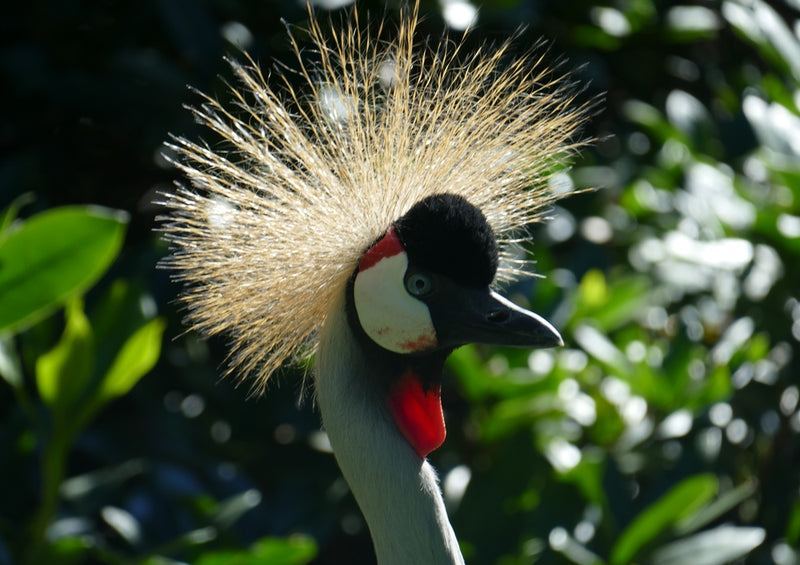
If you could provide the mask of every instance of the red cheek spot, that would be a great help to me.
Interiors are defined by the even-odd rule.
[[[422,335],[417,338],[412,340],[408,340],[399,344],[399,347],[408,352],[417,352],[436,347],[438,343],[435,337],[426,335]]]
[[[394,227],[391,227],[383,238],[374,245],[365,253],[360,262],[359,267],[359,271],[363,271],[377,264],[381,259],[399,254],[405,251]]]
[[[422,460],[444,442],[446,434],[445,424],[441,404],[441,388],[438,384],[427,390],[424,389],[418,376],[408,371],[393,387],[388,398],[388,407],[399,430]]]

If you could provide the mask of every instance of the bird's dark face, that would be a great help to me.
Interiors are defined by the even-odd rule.
[[[415,354],[442,349],[449,349],[472,342],[528,347],[552,347],[562,343],[558,332],[541,317],[516,306],[489,289],[498,269],[498,249],[495,236],[482,212],[462,197],[450,194],[437,194],[420,201],[392,226],[384,236],[364,254],[353,284],[353,301],[360,326],[371,340],[384,349],[401,354]]]
[[[526,347],[550,347],[562,344],[560,335],[545,319],[513,304],[490,289],[498,268],[498,249],[495,236],[484,215],[462,197],[450,194],[437,194],[420,201],[392,226],[364,255],[352,282],[351,301],[357,324],[365,335],[390,362],[399,366],[396,381],[390,385],[388,404],[399,429],[422,458],[445,440],[439,393],[441,363],[453,348],[471,342]]]

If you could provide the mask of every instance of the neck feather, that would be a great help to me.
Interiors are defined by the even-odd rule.
[[[367,521],[380,565],[407,565],[413,563],[436,565],[456,565],[464,563],[454,532],[449,522],[434,469],[428,462],[420,459],[398,430],[386,406],[385,388],[388,375],[375,374],[380,370],[369,363],[347,321],[344,296],[327,317],[317,355],[316,384],[317,402],[338,463]]]

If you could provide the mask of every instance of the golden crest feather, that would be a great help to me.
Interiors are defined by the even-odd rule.
[[[446,40],[418,45],[415,40],[418,17],[417,7],[401,15],[394,40],[386,42],[360,26],[356,12],[340,29],[326,34],[312,13],[308,33],[316,63],[309,63],[290,33],[302,89],[278,72],[272,87],[255,63],[230,62],[240,83],[229,90],[235,102],[229,106],[209,97],[193,111],[198,121],[220,136],[224,145],[215,149],[177,136],[170,145],[179,158],[175,162],[193,186],[164,197],[169,213],[163,228],[173,250],[165,264],[186,287],[182,297],[191,327],[207,335],[226,334],[232,339],[231,368],[256,379],[255,388],[262,389],[270,375],[299,352],[312,353],[331,304],[342,294],[364,251],[416,202],[433,193],[448,192],[462,195],[485,214],[501,245],[501,278],[512,278],[522,272],[506,247],[514,233],[536,221],[555,197],[547,183],[559,164],[585,143],[577,136],[588,108],[576,102],[573,91],[536,56],[511,57],[512,41],[464,54],[463,42]]]

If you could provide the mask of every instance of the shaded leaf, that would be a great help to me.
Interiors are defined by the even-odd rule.
[[[800,542],[800,500],[795,500],[790,512],[785,529],[785,535],[787,542],[796,547]]]
[[[35,200],[34,194],[30,192],[22,194],[15,198],[7,208],[0,213],[0,233],[13,224],[13,222],[17,219],[20,209]]]
[[[653,540],[661,533],[681,520],[685,519],[693,514],[715,495],[718,487],[718,479],[712,474],[700,474],[685,479],[638,515],[621,534],[611,552],[611,563],[620,565],[630,562],[641,548]]]

